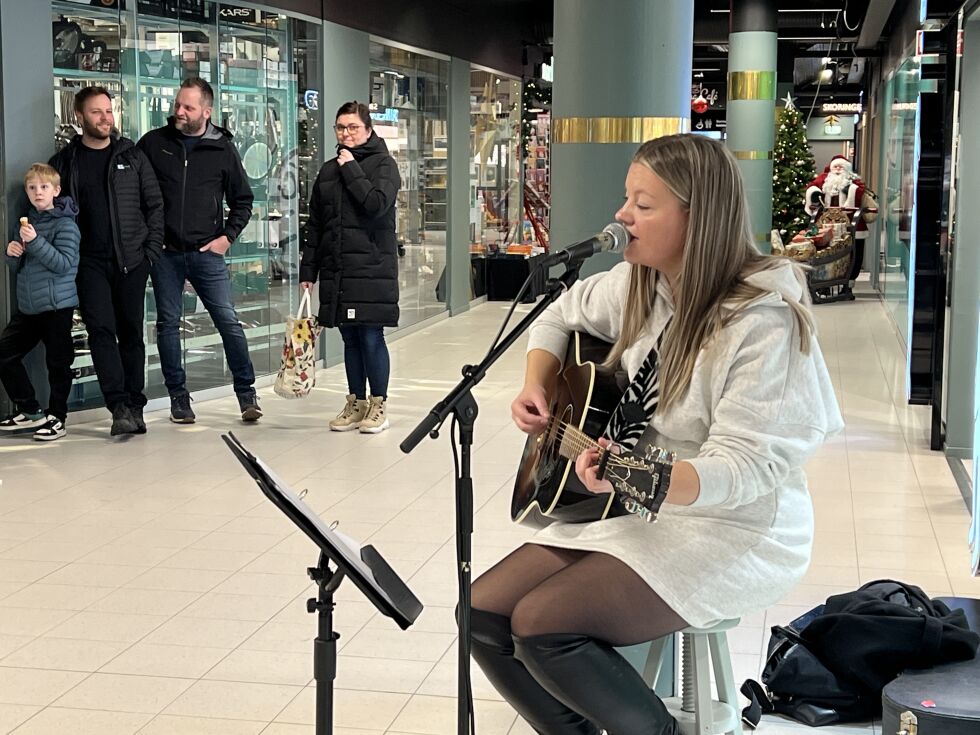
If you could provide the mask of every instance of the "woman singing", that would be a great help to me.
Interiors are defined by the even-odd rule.
[[[534,435],[547,426],[549,390],[559,370],[570,332],[583,331],[613,344],[607,363],[623,365],[631,382],[603,439],[640,452],[650,444],[675,452],[678,458],[647,507],[660,513],[656,525],[630,514],[582,524],[551,524],[476,580],[472,592],[473,655],[496,688],[538,732],[548,735],[666,735],[678,732],[677,723],[639,675],[613,648],[649,641],[690,626],[702,627],[773,605],[802,579],[810,559],[814,517],[802,466],[825,439],[843,427],[831,382],[817,342],[802,270],[788,260],[761,255],[753,244],[742,181],[733,157],[716,141],[693,135],[677,135],[648,141],[637,151],[626,177],[624,203],[615,216],[631,234],[622,264],[577,283],[544,314],[531,331],[524,387],[512,404],[513,419],[521,430]],[[612,492],[610,481],[598,478],[600,451],[589,449],[579,456],[574,469],[591,493]]]

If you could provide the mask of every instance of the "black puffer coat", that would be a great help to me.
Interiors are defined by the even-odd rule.
[[[397,326],[399,315],[398,262],[395,230],[396,198],[401,183],[396,162],[391,156],[383,139],[373,132],[365,144],[350,149],[354,159],[341,167],[335,158],[323,164],[314,186],[310,204],[310,214],[300,270],[300,281],[320,282],[320,305],[318,320],[323,326],[356,325]]]
[[[108,171],[108,212],[117,264],[124,273],[136,268],[146,259],[152,264],[161,256],[164,243],[164,203],[155,173],[146,156],[128,139],[114,134],[110,143],[111,149]],[[75,163],[82,136],[77,134],[69,144],[50,159],[49,164],[57,170],[61,178],[62,195],[79,200],[78,172]]]

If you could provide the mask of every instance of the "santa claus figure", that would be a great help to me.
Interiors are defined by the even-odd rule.
[[[808,184],[805,195],[805,211],[812,217],[822,208],[836,207],[853,210],[861,206],[865,190],[865,184],[853,171],[851,162],[844,156],[836,155],[824,171]],[[869,231],[862,218],[858,223],[856,237],[862,239],[867,237]]]

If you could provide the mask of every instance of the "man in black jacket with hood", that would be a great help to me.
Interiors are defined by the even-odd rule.
[[[151,274],[157,306],[157,337],[162,370],[171,401],[171,420],[176,423],[193,423],[196,419],[186,387],[179,328],[185,279],[191,283],[220,333],[244,422],[255,422],[261,415],[254,387],[255,374],[248,352],[247,340],[232,302],[230,276],[223,256],[250,220],[253,195],[230,133],[210,123],[214,96],[210,84],[199,78],[188,78],[181,84],[168,125],[145,134],[138,143],[157,173],[165,204],[165,250]],[[226,199],[230,212],[225,219],[223,203]]]
[[[83,131],[49,161],[60,174],[64,193],[77,200],[81,241],[77,286],[81,314],[86,327],[93,364],[108,409],[112,412],[111,436],[147,432],[143,418],[145,375],[144,312],[146,284],[152,264],[160,258],[163,249],[164,227],[163,201],[154,171],[145,155],[127,138],[119,137],[115,131],[111,97],[106,88],[89,86],[76,93],[73,110]]]

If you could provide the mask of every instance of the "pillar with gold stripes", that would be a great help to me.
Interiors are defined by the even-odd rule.
[[[552,110],[551,245],[557,249],[595,234],[612,219],[622,201],[625,177],[631,158],[641,143],[649,138],[690,131],[690,114],[693,38],[693,3],[688,0],[555,0],[555,15],[553,106]],[[583,269],[583,275],[612,267],[622,256],[605,254],[591,258]]]
[[[734,0],[732,4],[731,32],[729,38],[729,58],[727,116],[727,145],[737,160],[744,180],[749,203],[752,228],[758,245],[763,252],[770,252],[769,233],[772,221],[772,190],[777,50],[777,12],[775,0]]]

